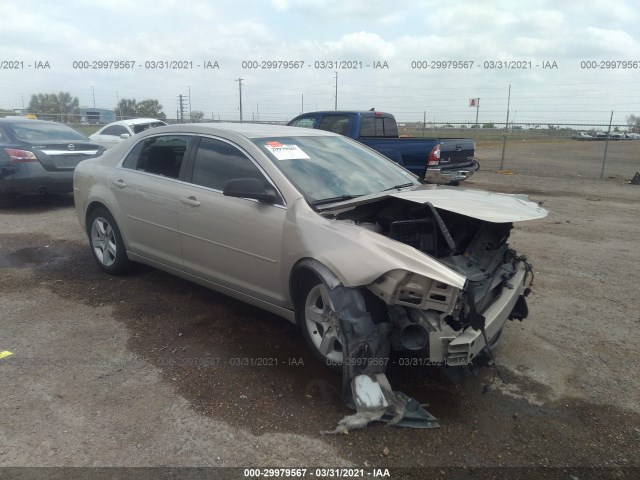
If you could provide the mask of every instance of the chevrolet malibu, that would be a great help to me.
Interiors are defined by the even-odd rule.
[[[527,317],[526,293],[531,264],[507,244],[513,222],[543,218],[548,212],[523,196],[430,185],[378,153],[343,136],[320,130],[253,124],[184,124],[154,128],[122,142],[98,158],[81,162],[74,172],[74,193],[78,220],[87,233],[92,254],[100,268],[111,274],[123,273],[132,261],[144,263],[268,310],[298,325],[312,352],[324,363],[353,377],[361,372],[383,373],[390,350],[412,350],[436,363],[449,366],[465,366],[498,343],[507,319]]]

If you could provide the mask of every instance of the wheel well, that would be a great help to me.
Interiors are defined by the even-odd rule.
[[[307,279],[311,277],[315,277],[323,281],[331,290],[341,283],[338,277],[326,266],[317,260],[310,258],[306,258],[297,262],[292,271],[289,282],[289,286],[290,294],[294,308],[302,286]]]
[[[294,269],[290,278],[290,292],[291,298],[294,308],[296,307],[296,303],[298,298],[300,294],[300,290],[305,281],[310,278],[315,277],[319,278],[319,275],[315,272],[308,266],[296,266]]]
[[[111,213],[107,207],[103,204],[102,203],[97,201],[92,201],[94,202],[90,203],[86,210],[85,219],[85,225],[86,225],[90,217],[94,211],[98,208],[104,208]]]
[[[296,306],[296,302],[300,294],[300,290],[308,278],[313,277],[317,278],[325,282],[330,290],[341,284],[340,279],[327,267],[315,259],[307,258],[299,261],[295,266],[290,278],[290,293],[294,309]],[[387,321],[388,317],[387,308],[386,304],[367,289],[363,287],[359,289],[363,297],[368,310],[371,314],[375,324],[382,322]]]

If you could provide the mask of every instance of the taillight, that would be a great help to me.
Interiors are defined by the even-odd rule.
[[[34,153],[30,151],[20,150],[18,149],[4,148],[4,151],[9,155],[11,164],[12,163],[38,162],[38,160]]]
[[[429,154],[428,161],[428,165],[431,166],[436,166],[439,164],[440,158],[440,148],[441,148],[440,144],[436,144],[431,150]]]

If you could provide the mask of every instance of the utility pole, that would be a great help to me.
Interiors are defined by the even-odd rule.
[[[93,105],[94,109],[96,107],[95,96],[95,91],[94,86],[91,86],[92,92],[93,101]]]
[[[479,126],[478,124],[479,110],[480,97],[479,96],[476,100],[476,116],[474,134],[474,142],[477,138],[477,134]]]
[[[304,113],[304,94],[302,94],[301,97],[301,114]],[[24,105],[24,102],[23,103]]]
[[[184,123],[184,102],[183,95],[181,94],[179,94],[179,123]]]
[[[607,135],[605,147],[604,154],[601,171],[600,179],[604,178],[605,165],[606,161],[608,147],[611,129],[612,124],[613,112],[614,114],[613,110],[611,113],[609,125],[607,133]]]
[[[426,135],[426,111],[424,111],[423,114],[423,135],[421,136],[425,137]]]
[[[122,109],[122,104],[121,106],[118,93],[116,90],[115,94],[116,93],[117,102],[120,112],[120,120],[123,120]]]
[[[336,70],[335,83],[335,110],[339,109],[338,108],[338,73]]]
[[[189,116],[189,120],[192,121],[191,112],[191,101],[190,86],[187,86],[188,90],[188,102]]]
[[[506,115],[505,129],[503,141],[502,153],[501,158],[500,170],[503,170],[506,144],[508,127],[509,118],[510,98],[511,84],[509,84],[508,95],[507,116]]]
[[[239,78],[235,80],[239,83],[239,103],[240,119],[240,123],[243,123],[243,118],[242,99],[242,81],[245,79]]]

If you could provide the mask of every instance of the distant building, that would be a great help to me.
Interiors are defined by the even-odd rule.
[[[81,123],[96,124],[107,124],[116,121],[116,115],[114,111],[109,109],[95,108],[80,108],[81,119]]]

